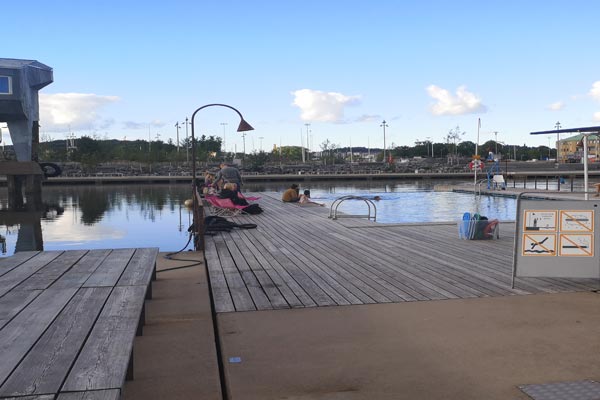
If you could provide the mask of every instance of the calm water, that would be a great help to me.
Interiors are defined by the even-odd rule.
[[[159,247],[161,251],[174,251],[191,248],[187,229],[191,224],[191,212],[182,205],[186,198],[190,198],[190,187],[186,185],[105,185],[101,186],[72,186],[44,187],[43,194],[47,209],[41,213],[16,213],[0,212],[0,239],[2,256],[12,255],[16,251],[35,250],[89,249],[133,247]],[[515,199],[501,197],[477,197],[473,195],[433,191],[433,186],[444,182],[427,181],[396,183],[375,182],[367,183],[356,182],[333,185],[329,183],[314,183],[301,189],[310,189],[314,200],[330,205],[337,198],[344,195],[380,196],[382,200],[376,202],[379,223],[458,221],[464,212],[477,212],[490,218],[513,220],[515,216]],[[363,201],[345,201],[339,209],[347,213],[364,214],[367,210]],[[282,192],[289,184],[272,184],[248,185],[247,190],[269,192]],[[5,209],[7,192],[3,187],[0,191],[0,202]]]

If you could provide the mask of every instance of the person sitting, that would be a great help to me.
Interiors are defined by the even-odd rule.
[[[231,199],[232,203],[236,205],[245,206],[249,205],[248,201],[244,198],[240,194],[235,183],[225,183],[219,195],[220,198],[226,198]]]
[[[303,195],[302,193],[299,197],[299,204],[303,204],[301,205],[308,204],[315,204],[321,206],[325,206],[325,204],[323,203],[319,203],[311,200],[310,195],[310,190],[304,190]]]
[[[225,163],[220,164],[221,169],[216,175],[214,180],[213,185],[217,185],[217,187],[222,189],[226,183],[235,183],[238,191],[241,190],[242,182],[242,178],[238,169]]]
[[[282,201],[285,202],[298,202],[300,198],[299,197],[299,188],[297,184],[293,184],[283,193],[282,197]]]

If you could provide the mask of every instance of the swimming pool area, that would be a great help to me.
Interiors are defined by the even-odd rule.
[[[157,246],[162,251],[176,251],[190,248],[188,229],[192,221],[191,211],[182,204],[191,196],[190,186],[185,184],[161,185],[145,185],[54,186],[44,187],[43,199],[48,208],[42,213],[14,212],[0,212],[0,234],[1,256],[9,256],[18,251],[33,250],[57,250],[141,247]],[[512,198],[434,191],[434,186],[443,182],[432,181],[358,183],[346,184],[321,182],[300,188],[311,190],[312,199],[329,205],[344,194],[371,197],[380,196],[382,200],[376,201],[378,223],[419,223],[459,221],[465,212],[479,213],[491,219],[514,220],[516,201]],[[288,183],[248,185],[245,191],[260,192],[277,197],[289,184]],[[360,201],[345,201],[338,210],[352,214],[364,213],[365,203]],[[6,204],[6,187],[0,191],[0,203]]]

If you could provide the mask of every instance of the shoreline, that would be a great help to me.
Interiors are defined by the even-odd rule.
[[[283,182],[339,181],[349,181],[356,180],[363,181],[386,180],[421,180],[438,179],[457,180],[474,179],[473,172],[440,173],[424,172],[416,173],[376,173],[368,174],[364,173],[342,174],[246,174],[242,176],[246,183]],[[179,175],[175,176],[161,175],[118,176],[103,174],[97,174],[92,176],[70,177],[55,177],[44,180],[42,185],[67,185],[139,183],[189,183],[192,179],[191,175]],[[518,181],[530,178],[536,179],[543,178],[548,179],[561,177],[571,179],[579,179],[584,177],[583,171],[540,171],[510,171],[503,174],[509,179]],[[588,171],[588,177],[600,177],[600,171]],[[479,173],[478,180],[487,180],[487,173]],[[5,177],[0,177],[0,186],[7,186]]]

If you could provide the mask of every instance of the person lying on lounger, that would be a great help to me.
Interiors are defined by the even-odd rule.
[[[233,183],[226,183],[223,188],[219,194],[219,198],[228,198],[236,205],[245,206],[249,205],[248,201],[244,198],[240,194],[237,189],[237,184]]]

